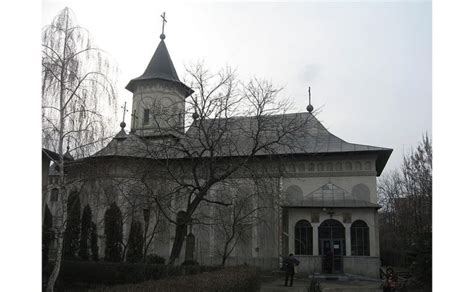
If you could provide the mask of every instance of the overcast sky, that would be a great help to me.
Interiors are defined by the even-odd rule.
[[[121,104],[126,100],[131,104],[132,94],[124,89],[129,80],[142,74],[158,44],[161,31],[161,13],[165,10],[168,22],[165,28],[167,46],[177,71],[182,76],[186,64],[202,60],[209,66],[216,69],[229,65],[237,68],[240,77],[244,79],[254,76],[266,78],[286,88],[281,94],[290,97],[295,105],[295,111],[305,111],[308,101],[307,88],[311,85],[313,105],[323,108],[318,117],[333,134],[349,142],[394,148],[386,170],[400,166],[403,153],[416,146],[424,132],[432,133],[432,72],[431,2],[425,1],[310,2],[298,3],[261,2],[172,4],[158,1],[75,1],[43,1],[42,25],[47,24],[66,5],[75,12],[78,23],[91,32],[98,46],[109,53],[120,68],[118,83]]]

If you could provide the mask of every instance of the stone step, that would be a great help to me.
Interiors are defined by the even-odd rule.
[[[341,283],[321,283],[320,287],[322,292],[348,292],[352,291],[357,292],[379,292],[383,291],[380,285],[380,284],[375,283],[371,282],[347,282],[343,284]]]
[[[309,279],[314,278],[318,280],[335,281],[365,281],[372,282],[381,283],[383,282],[379,279],[371,278],[368,277],[351,274],[343,274],[339,275],[335,274],[322,274],[316,273],[307,277],[311,278]]]
[[[332,288],[328,287],[326,288],[322,288],[321,291],[324,292],[381,292],[383,291],[382,288],[341,288]]]
[[[323,280],[328,281],[349,281],[350,279],[348,276],[344,275],[325,274],[314,274],[309,276],[310,279],[313,278],[317,279],[319,281]]]

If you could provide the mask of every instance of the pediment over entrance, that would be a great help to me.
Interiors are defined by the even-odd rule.
[[[298,196],[292,196],[288,197],[284,206],[289,207],[369,207],[378,208],[378,205],[362,199],[361,196],[356,197],[346,190],[330,182],[328,182],[322,186],[306,194],[304,194],[302,198]]]

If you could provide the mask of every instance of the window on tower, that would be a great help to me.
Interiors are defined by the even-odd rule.
[[[50,199],[51,202],[57,202],[58,200],[59,190],[56,188],[55,188],[51,190]]]
[[[149,123],[150,114],[150,110],[148,109],[144,109],[143,124],[144,125],[148,125]]]

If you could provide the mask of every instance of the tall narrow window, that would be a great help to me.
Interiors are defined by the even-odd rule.
[[[51,190],[50,201],[53,202],[54,202],[58,201],[58,197],[59,191],[57,188],[55,188]]]
[[[148,125],[149,123],[150,114],[150,110],[148,109],[144,109],[143,124],[144,125]]]
[[[369,245],[370,247],[369,236],[369,229],[366,223],[362,220],[358,220],[353,222],[351,226],[351,250],[352,256],[370,256],[370,250]]]
[[[313,230],[311,224],[306,220],[301,220],[296,223],[295,228],[295,255],[313,255]]]

